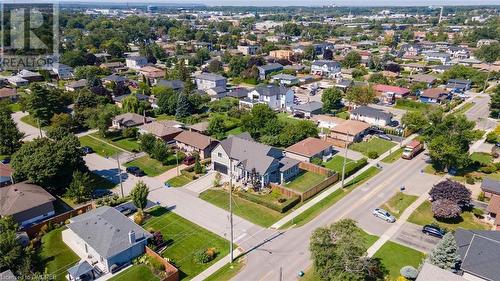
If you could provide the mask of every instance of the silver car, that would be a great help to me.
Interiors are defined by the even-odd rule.
[[[393,223],[396,221],[396,218],[390,214],[390,213],[385,210],[380,208],[377,208],[372,211],[372,213],[373,215],[384,220],[388,222]]]

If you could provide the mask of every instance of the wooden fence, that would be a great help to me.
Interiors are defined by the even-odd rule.
[[[178,281],[179,279],[179,271],[176,267],[171,264],[157,253],[148,247],[146,245],[146,254],[149,256],[154,258],[162,264],[164,265],[166,274],[166,277],[161,280],[162,281]]]
[[[35,238],[43,227],[50,224],[53,225],[63,223],[67,220],[71,218],[87,212],[95,208],[96,207],[94,203],[90,203],[80,207],[61,214],[25,228],[23,229],[31,239]]]
[[[278,184],[272,183],[270,183],[270,185],[271,189],[275,189],[277,190],[283,195],[290,198],[295,196],[299,196],[301,199],[302,202],[302,193],[299,192],[286,187]]]
[[[314,164],[307,162],[301,162],[299,163],[299,167],[301,170],[305,170],[314,173],[322,175],[326,177],[330,177],[334,172],[331,170]]]
[[[330,186],[338,181],[339,177],[338,173],[335,173],[329,170],[332,175],[328,176],[325,180],[303,192],[296,191],[281,185],[276,184],[272,183],[270,185],[272,189],[276,189],[280,191],[283,195],[288,197],[299,196],[302,202],[314,196],[326,188]]]

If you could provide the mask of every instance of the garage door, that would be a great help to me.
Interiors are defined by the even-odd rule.
[[[214,162],[214,170],[224,174],[227,174],[228,173],[228,169],[226,165],[221,164],[217,162]]]

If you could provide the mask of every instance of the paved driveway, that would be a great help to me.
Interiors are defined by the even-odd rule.
[[[201,177],[196,180],[189,183],[184,186],[183,188],[191,191],[197,194],[199,194],[211,187],[213,186],[213,184],[215,177],[216,173],[212,171],[210,172],[209,172],[205,175]]]
[[[430,252],[434,247],[441,239],[431,236],[422,233],[422,226],[407,222],[401,227],[401,228],[395,235],[392,240],[396,242],[426,253]]]
[[[23,122],[21,120],[22,117],[29,115],[29,113],[20,111],[12,113],[12,117],[17,126],[19,130],[20,131],[24,133],[25,135],[23,139],[25,141],[30,141],[38,137],[40,137],[40,130],[37,128]],[[45,132],[41,131],[42,136],[45,136]]]

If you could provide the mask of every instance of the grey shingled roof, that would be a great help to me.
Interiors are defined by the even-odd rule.
[[[225,80],[226,78],[220,75],[212,73],[202,73],[194,76],[196,77],[194,78],[199,79],[211,81],[214,81]]]
[[[278,63],[271,63],[264,65],[257,67],[265,71],[269,71],[281,69],[283,68],[283,65],[282,65]]]
[[[416,280],[417,281],[434,281],[438,280],[455,281],[466,281],[468,280],[464,278],[447,270],[442,269],[436,266],[426,262],[427,263],[424,263],[420,271]]]
[[[8,186],[0,188],[0,215],[4,216],[17,214],[37,207],[50,202],[57,201],[54,197],[40,186],[33,184],[31,184],[25,181]],[[34,217],[40,215],[35,209]]]
[[[114,208],[107,206],[103,206],[73,218],[68,226],[72,231],[82,239],[101,256],[107,258],[112,257],[130,248],[132,245],[129,241],[129,231],[135,231],[136,242],[151,238],[152,235]]]
[[[0,280],[3,281],[11,281],[18,280],[16,276],[13,274],[11,270],[7,270],[0,273]]]
[[[176,90],[183,89],[184,87],[184,82],[180,80],[170,80],[160,79],[157,81],[157,85],[169,88]]]
[[[321,110],[323,106],[323,105],[321,102],[313,101],[302,104],[298,105],[293,107],[294,110],[298,110],[306,112],[311,112],[319,110]]]
[[[353,110],[352,110],[351,114],[358,115],[382,119],[384,120],[388,120],[392,118],[392,114],[379,109],[374,108],[367,106],[361,106],[357,108]]]
[[[481,185],[481,188],[485,191],[500,195],[500,181],[494,180],[495,179],[484,178]]]
[[[282,94],[286,94],[286,92],[290,89],[288,88],[283,86],[271,85],[262,85],[264,86],[259,86],[254,89],[256,91],[261,95],[266,96],[273,96]]]
[[[473,230],[457,229],[454,235],[458,248],[458,252],[461,258],[461,270],[480,277],[487,280],[497,280],[500,275],[500,268],[499,264],[500,256],[500,231]]]
[[[340,67],[340,64],[338,62],[331,60],[315,60],[317,61],[313,61],[312,64],[313,65],[321,67],[324,65],[327,65],[327,67],[332,68],[336,67]]]

